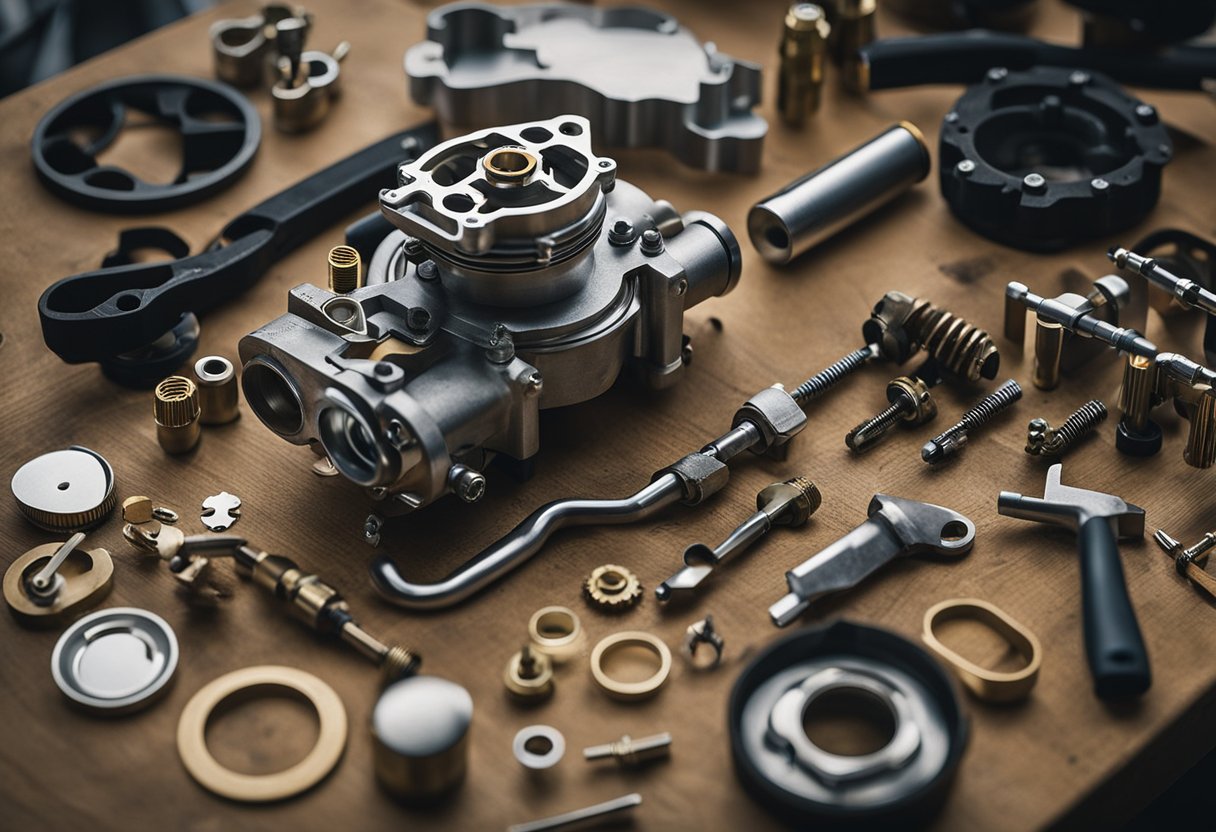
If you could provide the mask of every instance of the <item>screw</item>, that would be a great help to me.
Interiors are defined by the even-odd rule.
[[[1105,192],[1109,190],[1110,185],[1108,181],[1100,177],[1092,179],[1090,184],[1092,189],[1097,192]]]
[[[992,83],[998,83],[1004,81],[1008,75],[1008,69],[1003,67],[996,67],[989,69],[986,75],[987,80]]]
[[[663,252],[664,248],[664,244],[662,236],[657,229],[651,228],[644,231],[641,236],[641,250],[644,255],[649,256],[654,256]]]
[[[430,259],[418,264],[416,272],[418,278],[425,281],[434,280],[438,275],[437,265]]]
[[[408,328],[416,331],[425,331],[431,320],[431,315],[428,310],[422,307],[409,308],[406,318],[406,323]]]
[[[518,663],[518,675],[524,679],[536,679],[539,675],[539,671],[536,659],[531,649],[530,645],[524,645],[520,651]]]
[[[1150,105],[1142,103],[1136,106],[1134,112],[1138,120],[1141,124],[1150,125],[1156,123],[1157,119],[1157,111]]]
[[[541,391],[543,384],[543,378],[541,373],[536,370],[532,370],[528,375],[523,377],[522,380],[525,386],[525,394],[533,395]]]
[[[922,449],[921,456],[926,463],[933,464],[941,463],[962,449],[967,444],[969,432],[982,426],[1022,397],[1022,389],[1015,380],[1009,379],[966,411],[957,423],[925,444]]]
[[[508,329],[503,324],[495,324],[489,342],[489,348],[486,354],[490,361],[497,363],[506,363],[512,360],[515,354],[512,336]]]
[[[1065,420],[1058,429],[1053,429],[1045,419],[1038,418],[1031,420],[1028,426],[1026,453],[1036,456],[1061,456],[1078,441],[1093,430],[1107,418],[1107,409],[1101,401],[1091,400],[1080,407]]]
[[[958,162],[956,166],[956,171],[962,175],[967,176],[974,172],[976,167],[975,162],[969,159],[965,159]]]
[[[804,407],[811,401],[821,396],[847,376],[861,368],[870,360],[880,355],[878,344],[870,344],[848,354],[811,377],[798,386],[791,395],[800,406]]]
[[[1069,75],[1069,83],[1075,86],[1083,86],[1089,83],[1092,77],[1087,73],[1082,71],[1075,71]]]
[[[609,230],[608,239],[610,243],[615,246],[625,246],[632,245],[636,238],[634,226],[626,219],[622,218],[616,220]]]
[[[891,405],[875,416],[854,427],[846,436],[845,443],[853,452],[862,452],[877,444],[886,433],[898,422],[903,421],[915,426],[924,423],[936,416],[937,409],[927,385],[922,379],[906,376],[901,376],[891,381],[887,387],[887,398]]]
[[[676,296],[682,296],[686,293],[688,286],[688,282],[686,278],[681,278],[671,285],[670,292]]]
[[[477,502],[484,496],[486,489],[486,480],[481,473],[460,463],[455,463],[450,468],[448,474],[449,485],[453,491],[462,500],[469,503]]]
[[[1046,189],[1046,180],[1040,173],[1030,173],[1025,176],[1023,180],[1023,189],[1031,193],[1040,194]]]

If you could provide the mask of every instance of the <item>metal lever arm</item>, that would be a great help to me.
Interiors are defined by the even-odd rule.
[[[307,178],[240,215],[225,226],[215,247],[196,255],[166,262],[138,263],[98,270],[62,278],[41,295],[38,308],[46,345],[69,363],[96,361],[143,347],[173,329],[185,311],[201,314],[243,292],[276,261],[344,217],[374,199],[379,189],[394,182],[398,163],[435,143],[437,135],[433,122],[388,137]]]

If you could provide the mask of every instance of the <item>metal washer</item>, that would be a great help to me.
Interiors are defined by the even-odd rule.
[[[107,517],[116,505],[115,478],[112,467],[100,454],[81,446],[72,446],[67,449],[46,453],[27,462],[18,469],[11,479],[11,489],[21,511],[31,523],[45,530],[75,532],[95,526]]]
[[[515,736],[513,742],[513,752],[518,762],[530,770],[541,770],[551,768],[561,760],[565,751],[565,738],[556,728],[541,723],[520,729]],[[536,740],[547,743],[548,749],[543,752],[532,751],[527,745]]]
[[[97,714],[112,715],[126,713],[145,707],[165,691],[176,670],[179,653],[175,632],[162,618],[143,609],[119,607],[97,611],[79,620],[62,634],[54,649],[51,660],[52,675],[59,689],[74,703]]]

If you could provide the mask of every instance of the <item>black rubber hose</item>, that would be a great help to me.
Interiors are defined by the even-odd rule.
[[[1058,66],[1099,71],[1122,83],[1137,86],[1166,89],[1201,90],[1205,79],[1216,79],[1216,47],[1184,46],[1148,54],[1122,49],[1090,49],[1051,44],[1028,37],[978,29],[965,32],[877,40],[861,48],[859,54],[868,72],[868,90],[879,90],[931,84],[971,84],[982,80],[988,69],[995,67],[1022,70],[1041,65]]]

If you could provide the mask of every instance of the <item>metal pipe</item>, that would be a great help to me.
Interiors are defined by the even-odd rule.
[[[922,134],[913,124],[901,122],[824,166],[796,180],[781,190],[753,206],[748,215],[748,232],[754,247],[769,262],[778,265],[785,264],[878,208],[925,178],[930,171],[930,155]]]

